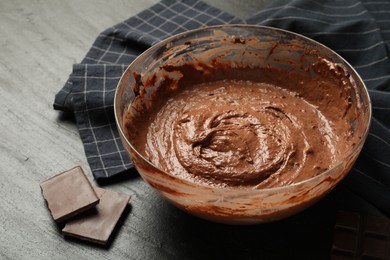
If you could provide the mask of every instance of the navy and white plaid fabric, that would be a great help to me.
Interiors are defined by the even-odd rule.
[[[390,216],[390,54],[390,1],[371,0],[294,0],[290,1],[276,0],[245,21],[241,20],[199,1],[187,0],[182,1],[164,0],[133,17],[102,32],[98,37],[82,62],[74,65],[73,71],[64,87],[55,96],[54,109],[73,111],[84,146],[86,155],[95,179],[108,178],[121,173],[132,166],[120,142],[114,119],[113,106],[113,99],[117,82],[127,66],[134,58],[152,45],[169,36],[188,30],[210,25],[233,23],[242,23],[266,25],[285,29],[305,35],[330,47],[351,63],[361,76],[369,90],[373,106],[373,119],[368,139],[360,156],[344,183],[347,187],[372,203]]]

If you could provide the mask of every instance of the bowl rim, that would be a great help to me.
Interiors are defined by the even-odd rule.
[[[139,55],[129,64],[119,80],[115,91],[114,100],[114,114],[116,123],[119,133],[132,150],[145,162],[150,165],[150,166],[171,177],[187,184],[202,187],[209,188],[213,190],[223,191],[229,191],[249,194],[263,192],[272,192],[285,190],[309,183],[326,176],[333,172],[333,170],[339,167],[352,156],[362,147],[368,135],[372,119],[372,104],[368,90],[363,80],[351,64],[335,51],[323,44],[301,34],[287,30],[269,26],[245,24],[222,24],[220,25],[207,26],[182,32],[166,38],[153,45]],[[346,65],[348,70],[351,70],[358,81],[360,81],[363,87],[363,94],[367,97],[368,115],[368,121],[363,134],[360,139],[350,151],[350,152],[329,169],[319,174],[308,179],[282,186],[258,189],[244,188],[239,188],[212,186],[200,183],[193,182],[183,178],[171,174],[163,170],[144,157],[129,141],[124,132],[119,121],[117,104],[120,87],[125,75],[127,75],[133,64],[143,57],[148,55],[156,49],[168,44],[170,42],[175,39],[179,39],[188,35],[192,35],[198,32],[222,28],[227,28],[225,27],[250,28],[265,30],[269,30],[293,36],[302,39],[327,50],[339,59]]]

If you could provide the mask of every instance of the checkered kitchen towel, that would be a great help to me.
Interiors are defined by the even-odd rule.
[[[294,0],[290,1],[276,0],[245,21],[236,18],[200,1],[187,0],[181,1],[163,0],[150,8],[102,32],[98,37],[82,62],[74,65],[73,71],[64,87],[55,96],[54,109],[73,111],[84,146],[86,155],[95,179],[108,178],[121,173],[133,166],[122,147],[115,124],[113,109],[114,92],[118,81],[128,64],[138,55],[152,45],[167,37],[187,30],[210,25],[233,23],[243,23],[265,25],[286,29],[305,35],[330,47],[352,64],[362,77],[369,90],[373,105],[373,119],[371,129],[365,146],[357,162],[345,182],[347,186],[390,215],[390,62],[389,58],[390,36],[390,1],[370,0]]]

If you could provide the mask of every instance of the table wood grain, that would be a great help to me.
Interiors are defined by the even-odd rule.
[[[193,253],[190,244],[182,238],[188,235],[176,231],[183,228],[174,226],[178,219],[186,218],[193,219],[175,208],[160,198],[149,186],[145,184],[136,172],[128,179],[114,181],[104,187],[132,195],[130,206],[108,245],[104,247],[64,238],[60,232],[61,226],[56,225],[52,219],[43,199],[39,185],[42,181],[55,174],[79,164],[85,169],[94,185],[99,185],[94,181],[87,164],[82,144],[72,116],[54,110],[52,106],[56,92],[62,87],[71,71],[73,64],[80,62],[99,33],[105,29],[134,15],[157,2],[156,0],[116,0],[106,1],[100,0],[66,1],[54,0],[50,1],[36,0],[27,1],[19,0],[1,0],[0,6],[0,183],[0,259],[155,259],[190,258]],[[244,19],[262,5],[262,1],[207,1]],[[175,227],[168,230],[167,225]]]

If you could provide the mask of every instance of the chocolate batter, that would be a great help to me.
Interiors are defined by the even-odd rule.
[[[171,174],[190,181],[206,185],[243,189],[253,189],[283,186],[313,177],[336,164],[357,141],[358,137],[353,137],[353,121],[359,111],[351,107],[351,101],[357,99],[354,86],[341,66],[322,59],[312,66],[313,73],[318,73],[320,78],[275,68],[250,69],[246,68],[231,68],[216,65],[188,64],[175,66],[169,65],[159,70],[160,75],[154,75],[142,82],[138,76],[136,89],[146,89],[151,86],[160,85],[159,89],[152,94],[152,104],[147,104],[142,101],[145,97],[145,91],[138,91],[138,96],[124,119],[127,137],[135,148],[146,158],[159,168]]]

